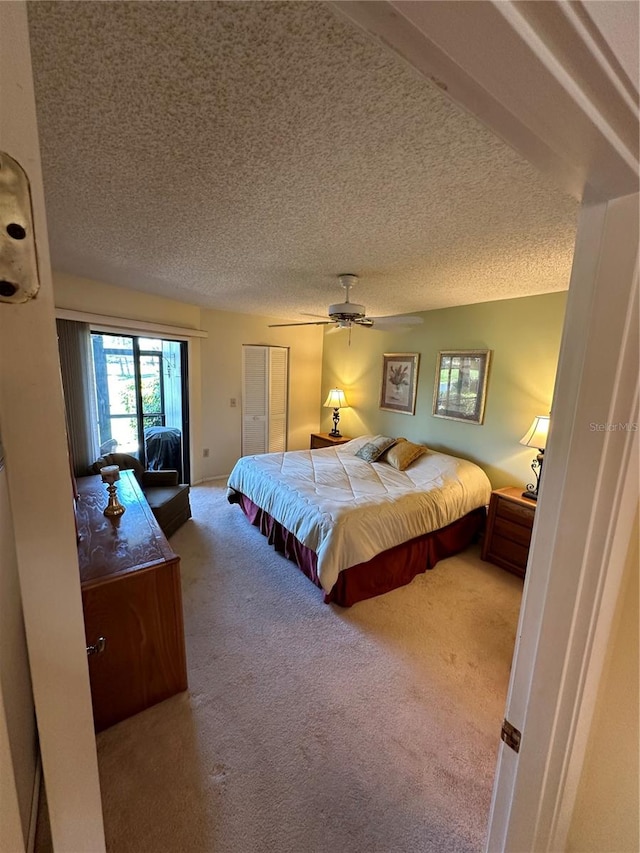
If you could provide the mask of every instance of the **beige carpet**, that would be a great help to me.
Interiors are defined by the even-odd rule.
[[[477,547],[443,562],[402,589],[346,609],[323,604],[321,593],[289,562],[275,553],[237,507],[227,504],[222,482],[192,489],[194,518],[172,537],[171,544],[181,557],[190,692],[169,700],[110,729],[97,737],[108,848],[113,853],[175,851],[226,853],[440,853],[482,850],[522,587],[521,580],[480,560]]]

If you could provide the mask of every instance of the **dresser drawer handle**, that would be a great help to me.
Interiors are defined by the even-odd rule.
[[[105,637],[99,637],[95,645],[88,645],[86,648],[87,654],[88,656],[100,654],[105,651],[107,641]]]

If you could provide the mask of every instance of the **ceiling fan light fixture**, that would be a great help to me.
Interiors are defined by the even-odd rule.
[[[331,319],[342,320],[353,320],[365,317],[366,310],[365,306],[359,304],[348,302],[344,303],[337,303],[329,306],[328,315]]]

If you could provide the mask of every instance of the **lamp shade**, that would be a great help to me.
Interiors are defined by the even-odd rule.
[[[525,435],[520,439],[520,443],[526,446],[534,447],[540,450],[544,450],[546,446],[548,432],[550,420],[550,416],[535,416],[531,426]]]
[[[342,408],[349,407],[343,390],[336,388],[332,388],[329,392],[328,396],[324,404],[324,407],[337,408]]]

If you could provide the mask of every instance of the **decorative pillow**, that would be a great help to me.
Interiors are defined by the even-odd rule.
[[[428,452],[428,448],[423,445],[418,445],[406,440],[400,440],[387,451],[385,461],[387,462],[399,471],[403,471],[417,459],[421,456]]]
[[[374,437],[371,441],[366,443],[356,452],[356,456],[368,462],[374,462],[378,460],[381,455],[396,443],[397,439],[387,436],[379,435]]]

